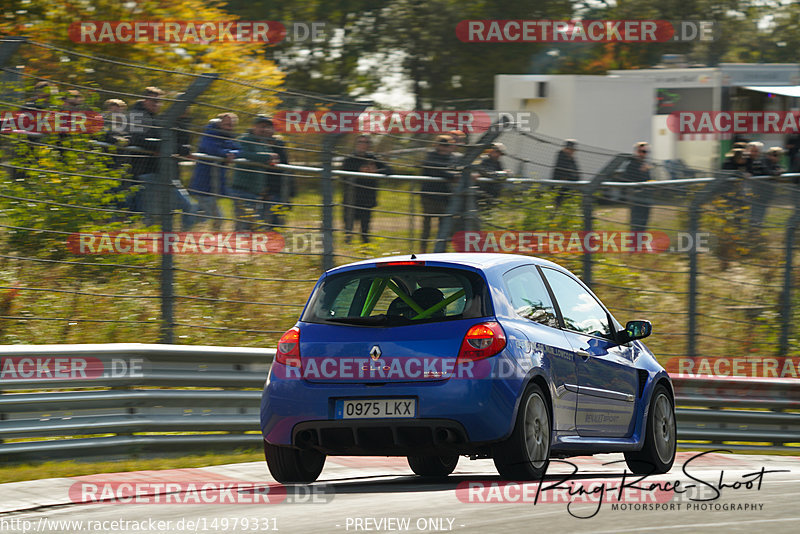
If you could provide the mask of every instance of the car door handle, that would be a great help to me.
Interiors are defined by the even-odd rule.
[[[584,361],[591,357],[591,355],[588,351],[581,349],[580,349],[576,351],[576,354],[581,357]]]

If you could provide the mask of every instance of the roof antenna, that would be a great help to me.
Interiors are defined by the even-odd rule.
[[[415,254],[412,253],[411,256],[411,260],[413,260],[417,259]]]

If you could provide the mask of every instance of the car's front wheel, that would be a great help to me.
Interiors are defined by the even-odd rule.
[[[410,467],[415,474],[425,477],[443,477],[447,476],[453,472],[457,464],[459,459],[458,455],[448,455],[408,456],[407,458]]]
[[[639,451],[625,453],[626,464],[633,473],[642,475],[667,473],[671,468],[674,462],[677,445],[676,433],[677,433],[673,400],[664,384],[658,384],[655,388],[651,402],[647,423],[645,440],[643,448]]]
[[[320,474],[324,466],[326,456],[318,451],[299,449],[289,447],[272,445],[265,442],[265,456],[268,468],[274,479],[281,483],[307,483],[314,482]]]
[[[509,480],[532,480],[541,479],[545,473],[549,462],[551,430],[551,420],[549,406],[544,394],[539,386],[531,383],[526,389],[521,400],[514,429],[510,437],[494,449],[493,458],[496,467],[502,478]]]

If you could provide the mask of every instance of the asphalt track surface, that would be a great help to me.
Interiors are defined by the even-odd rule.
[[[461,459],[454,474],[445,479],[425,480],[413,476],[404,458],[329,457],[319,481],[309,486],[281,486],[274,482],[261,462],[194,469],[105,474],[4,484],[0,485],[0,533],[62,532],[67,533],[111,532],[158,533],[247,532],[321,533],[380,532],[456,532],[463,533],[526,532],[613,533],[638,532],[741,532],[800,533],[800,457],[680,452],[671,473],[642,479],[627,473],[620,491],[624,468],[621,454],[607,454],[569,459],[572,464],[553,462],[541,487],[536,483],[502,485],[491,461]],[[124,502],[110,502],[121,495]],[[685,493],[671,492],[676,487]]]

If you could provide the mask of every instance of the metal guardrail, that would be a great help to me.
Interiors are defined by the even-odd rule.
[[[101,344],[97,345],[61,345],[7,346],[0,348],[0,367],[4,374],[0,386],[0,463],[59,458],[108,458],[153,453],[260,448],[259,413],[261,392],[275,349],[266,349],[138,344]],[[790,450],[800,452],[800,413],[785,410],[800,410],[800,380],[693,377],[674,377],[679,440],[696,442],[690,447],[741,449]]]

